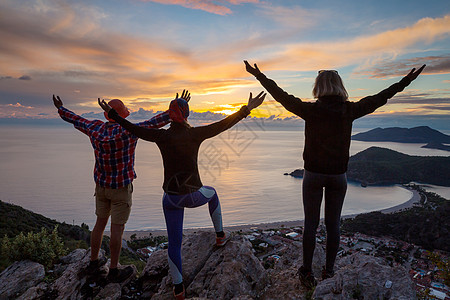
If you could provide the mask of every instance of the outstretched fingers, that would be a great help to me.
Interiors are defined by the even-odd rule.
[[[103,110],[108,113],[109,113],[109,111],[113,108],[104,100],[100,100],[100,98],[98,98],[98,103]]]
[[[188,103],[190,99],[190,92],[189,94],[188,90],[183,90],[181,98],[187,101]]]
[[[252,93],[250,93],[250,97],[247,106],[250,111],[255,108],[262,104],[263,100],[264,101],[266,94],[264,91],[262,91],[254,98],[252,97]]]
[[[414,67],[408,74],[407,77],[411,80],[415,80],[420,74],[423,70],[425,68],[426,64],[422,65],[417,71]]]
[[[246,67],[246,71],[255,76],[256,76],[260,73],[261,73],[256,63],[255,63],[253,68],[251,65],[247,62],[249,61],[244,60],[244,63]]]
[[[54,97],[56,96],[53,93],[53,102],[55,106],[55,107],[59,109],[63,104],[62,101],[59,96]]]

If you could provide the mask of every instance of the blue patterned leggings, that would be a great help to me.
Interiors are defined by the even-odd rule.
[[[164,192],[163,201],[163,208],[166,224],[168,236],[168,258],[171,276],[175,285],[183,282],[182,273],[181,248],[183,227],[184,209],[185,207],[192,208],[198,207],[208,203],[210,215],[216,232],[223,232],[221,210],[220,203],[216,192],[214,188],[207,186],[200,187],[200,189],[193,193],[182,195],[170,195]]]

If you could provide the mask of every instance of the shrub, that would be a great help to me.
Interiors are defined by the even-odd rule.
[[[22,231],[20,234],[13,238],[4,237],[1,242],[1,251],[2,257],[6,258],[10,261],[19,261],[28,259],[42,264],[47,268],[51,267],[54,262],[61,256],[67,254],[67,249],[64,248],[64,244],[58,234],[57,225],[50,234],[44,227],[39,233],[28,232],[26,235]]]

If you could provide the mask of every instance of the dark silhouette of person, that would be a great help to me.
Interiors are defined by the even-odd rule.
[[[320,218],[320,210],[323,194],[325,199],[326,253],[326,264],[322,269],[322,279],[334,277],[334,266],[340,240],[340,222],[341,212],[347,188],[346,172],[349,158],[352,124],[355,119],[362,117],[373,112],[384,104],[397,93],[402,91],[424,70],[425,64],[417,70],[413,69],[401,80],[375,95],[365,97],[356,102],[348,101],[348,95],[341,78],[336,70],[322,70],[318,72],[313,90],[313,95],[317,100],[313,102],[305,102],[281,89],[273,80],[269,79],[261,72],[255,63],[253,68],[248,62],[244,61],[247,71],[254,76],[273,97],[289,111],[305,120],[305,144],[303,153],[304,165],[304,173],[302,190],[304,211],[303,254],[303,264],[299,270],[299,277],[303,284],[309,288],[313,287],[317,282],[312,272],[312,262],[315,245],[316,233]]]
[[[169,115],[172,121],[169,129],[149,129],[132,124],[123,118],[103,100],[99,105],[107,112],[109,117],[115,120],[127,130],[138,137],[151,142],[155,142],[159,148],[163,159],[164,172],[163,195],[163,208],[168,236],[168,256],[170,271],[174,286],[174,295],[176,299],[184,299],[185,291],[183,283],[181,253],[184,207],[192,208],[201,206],[207,203],[216,234],[216,246],[223,247],[230,237],[224,233],[223,228],[220,203],[215,188],[208,186],[204,186],[201,181],[198,169],[198,153],[201,143],[206,139],[211,138],[228,129],[250,114],[251,110],[259,106],[267,95],[262,92],[253,98],[251,92],[247,105],[242,106],[240,110],[217,122],[205,126],[191,127],[187,120],[189,113],[188,103],[182,99],[176,99],[170,102]]]
[[[110,245],[111,259],[107,279],[112,282],[120,282],[132,275],[134,271],[130,266],[119,270],[118,266],[122,243],[123,232],[131,211],[133,187],[132,182],[137,177],[134,169],[135,153],[138,137],[123,128],[105,114],[107,122],[99,120],[88,120],[76,114],[64,107],[61,97],[53,95],[53,102],[63,120],[72,124],[76,129],[89,136],[95,157],[94,178],[96,185],[95,191],[96,207],[96,223],[91,233],[90,246],[90,263],[81,273],[91,274],[107,262],[105,257],[99,258],[99,252],[105,228],[111,215],[111,230]],[[158,128],[167,125],[170,121],[169,112],[165,111],[137,125],[149,128]],[[130,113],[128,109],[120,99],[109,100],[109,104],[125,119]],[[189,100],[188,92],[183,91],[182,98]]]

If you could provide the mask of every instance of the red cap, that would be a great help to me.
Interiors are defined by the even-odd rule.
[[[118,99],[113,99],[108,102],[108,104],[123,118],[125,118],[130,115],[130,112],[129,111],[122,101]],[[104,115],[107,120],[111,122],[115,122],[114,120],[109,118],[107,113],[105,112],[104,111]]]

